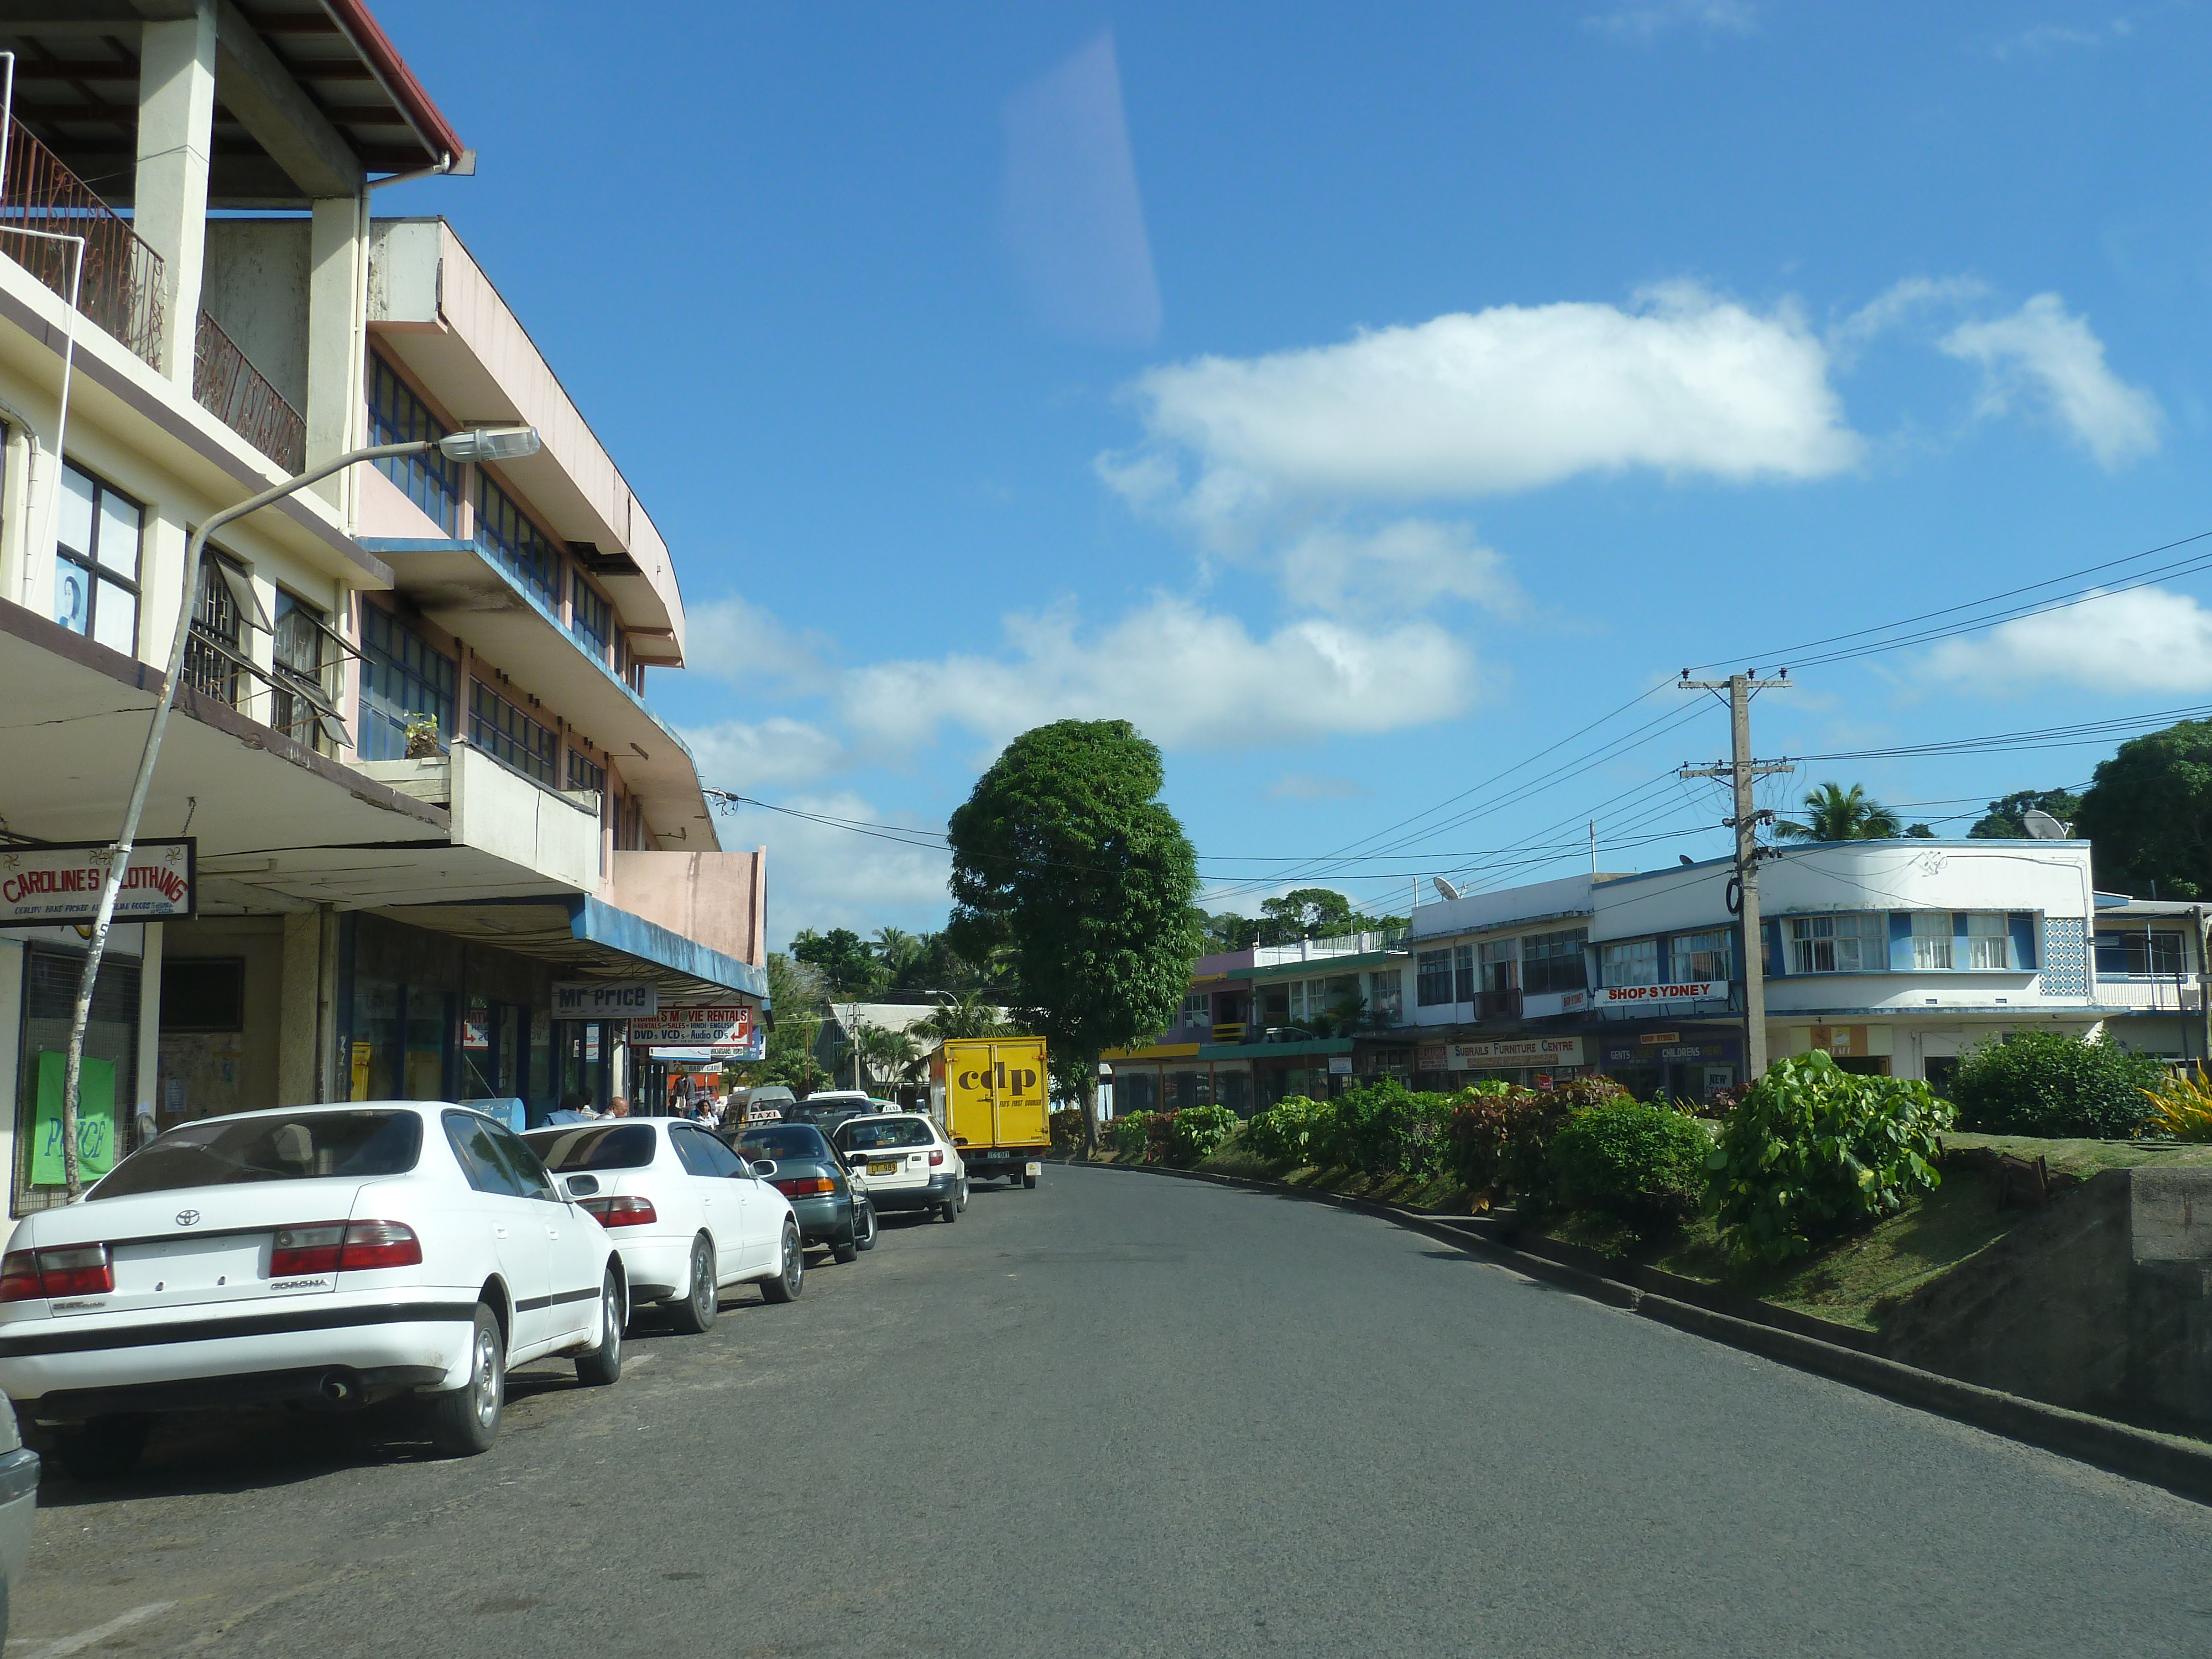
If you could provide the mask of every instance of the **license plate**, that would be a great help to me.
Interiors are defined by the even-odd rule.
[[[888,1160],[872,1160],[868,1166],[868,1173],[872,1176],[890,1175],[896,1172],[901,1166],[898,1159]]]

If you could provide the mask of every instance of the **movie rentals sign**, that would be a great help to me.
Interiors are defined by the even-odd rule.
[[[1602,987],[1592,993],[1599,1009],[1660,1006],[1669,1003],[1723,999],[1729,994],[1727,983],[1717,981],[1696,981],[1655,985]]]
[[[96,918],[100,891],[108,870],[107,843],[88,842],[33,848],[0,848],[0,927],[91,923]],[[118,896],[112,919],[119,924],[188,919],[197,915],[196,842],[194,838],[137,842]]]
[[[634,1019],[629,1028],[632,1043],[671,1048],[749,1050],[754,1044],[754,1009],[748,1005],[722,1006],[671,1008],[647,1018]]]

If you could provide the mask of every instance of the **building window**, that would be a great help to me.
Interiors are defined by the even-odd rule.
[[[611,629],[611,606],[588,586],[580,571],[572,574],[572,617],[570,632],[590,654],[604,662],[606,659]]]
[[[1670,983],[1727,982],[1734,978],[1730,934],[1723,929],[1674,936],[1670,942]]]
[[[1402,974],[1397,969],[1372,971],[1369,976],[1369,1004],[1372,1022],[1379,1027],[1399,1024],[1402,1018]]]
[[[372,353],[369,366],[369,409],[370,443],[376,445],[438,440],[448,434],[448,430],[382,357]],[[418,454],[381,459],[374,464],[425,514],[450,535],[458,532],[459,466],[434,447]]]
[[[567,772],[567,788],[572,791],[588,791],[604,794],[605,788],[605,769],[593,763],[580,751],[571,747],[568,752]]]
[[[1832,916],[1790,918],[1790,972],[1802,974],[1876,970],[1887,967],[1886,917],[1880,913],[1855,913]]]
[[[72,465],[64,465],[55,562],[55,620],[66,628],[125,654],[136,655],[143,508]]]
[[[1531,995],[1587,988],[1587,973],[1583,953],[1586,929],[1573,929],[1528,936],[1522,939],[1522,990]]]
[[[1211,1024],[1211,994],[1201,991],[1187,993],[1182,1003],[1179,1023],[1184,1028],[1207,1026]]]
[[[280,589],[276,599],[273,650],[274,686],[270,725],[303,744],[327,750],[334,746],[323,729],[318,703],[328,704],[329,696],[324,684],[326,628],[325,613]],[[302,689],[295,692],[287,687],[295,684]]]
[[[1454,994],[1456,1003],[1470,1004],[1474,1000],[1475,983],[1474,963],[1475,957],[1474,947],[1469,944],[1454,947]]]
[[[242,569],[231,564],[212,549],[204,551],[184,670],[185,683],[196,692],[237,708],[245,673],[240,665],[241,615],[233,582],[247,580]]]
[[[2183,934],[2177,931],[2136,932],[2099,931],[2095,935],[2095,968],[2100,977],[2174,975],[2185,972]]]
[[[549,787],[554,787],[559,747],[556,734],[480,681],[471,681],[470,742]]]
[[[421,714],[435,720],[441,748],[449,744],[455,727],[456,663],[441,653],[387,611],[371,605],[363,607],[360,750],[363,760],[399,759],[406,757],[406,727],[410,718]]]
[[[1508,939],[1484,943],[1478,946],[1478,988],[1486,994],[1504,993],[1514,989],[1515,941]]]
[[[1969,913],[1966,918],[1966,938],[1969,957],[1967,966],[1973,969],[2006,970],[2011,967],[2008,919],[2003,913]]]
[[[1951,912],[1915,912],[1911,915],[1911,933],[1915,970],[1951,969],[1954,966],[1954,924]]]
[[[1658,946],[1656,939],[1644,939],[1606,944],[1601,947],[1602,981],[1608,987],[1653,986],[1658,983]]]
[[[1419,952],[1417,957],[1416,1002],[1419,1007],[1449,1006],[1453,1002],[1452,951],[1447,949]]]
[[[530,596],[550,612],[558,608],[561,562],[554,544],[488,475],[479,471],[475,535],[478,550],[508,572]]]

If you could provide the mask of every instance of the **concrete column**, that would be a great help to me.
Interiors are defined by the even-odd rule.
[[[321,915],[313,913],[283,915],[276,1104],[287,1107],[316,1103],[316,1065],[325,955]]]
[[[306,455],[309,468],[359,445],[364,427],[365,295],[362,282],[367,233],[364,198],[349,196],[316,200],[313,203],[310,246]],[[337,475],[313,487],[350,518],[347,475]]]
[[[164,259],[166,284],[161,371],[175,384],[191,387],[203,278],[217,38],[216,11],[213,0],[199,0],[195,17],[143,24],[137,147],[134,193],[134,229]]]

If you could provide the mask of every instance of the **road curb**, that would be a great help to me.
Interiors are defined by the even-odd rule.
[[[1642,1317],[2168,1491],[2200,1504],[2212,1505],[2212,1446],[2051,1405],[1930,1372],[1785,1327],[1697,1305],[1496,1241],[1468,1224],[1376,1200],[1243,1176],[1158,1166],[1099,1164],[1075,1165],[1162,1176],[1325,1203],[1374,1216],[1495,1261],[1520,1274]]]

